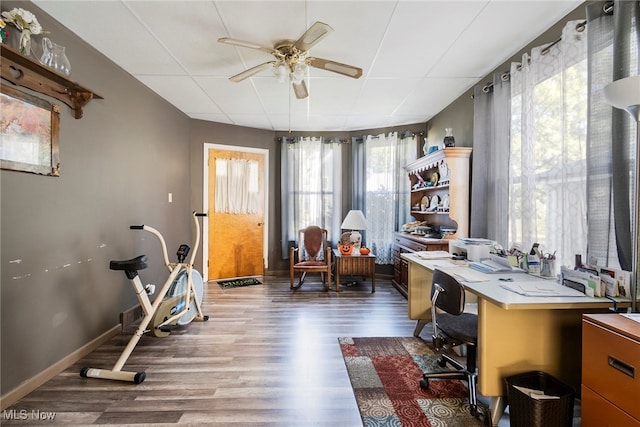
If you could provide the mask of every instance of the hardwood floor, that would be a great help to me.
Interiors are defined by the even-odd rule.
[[[361,421],[337,339],[338,337],[411,336],[415,325],[407,316],[407,301],[392,286],[389,280],[376,279],[376,292],[372,294],[369,280],[352,287],[342,285],[340,293],[324,291],[319,279],[310,276],[298,292],[290,292],[288,277],[264,277],[262,285],[223,290],[213,281],[205,287],[204,310],[210,317],[209,322],[195,322],[165,338],[143,337],[125,366],[125,370],[145,370],[148,378],[141,384],[79,377],[79,371],[85,366],[111,368],[129,339],[132,331],[119,335],[3,412],[0,423],[4,425],[154,424],[159,425],[184,424],[198,425],[287,426],[359,426]],[[42,419],[54,414],[53,419],[38,420],[38,410]]]

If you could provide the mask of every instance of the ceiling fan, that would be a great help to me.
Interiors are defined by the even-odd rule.
[[[275,60],[255,66],[229,78],[233,82],[239,82],[271,67],[280,80],[290,78],[295,95],[299,99],[306,98],[309,94],[304,78],[309,66],[333,72],[357,79],[362,75],[362,69],[357,67],[325,59],[308,56],[308,50],[334,30],[328,25],[319,21],[310,26],[298,40],[287,39],[278,41],[271,47],[227,37],[219,38],[218,42],[259,50],[273,55]]]

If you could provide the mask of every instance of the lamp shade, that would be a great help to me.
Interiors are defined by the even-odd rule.
[[[605,98],[608,103],[617,108],[625,110],[634,117],[636,121],[640,121],[640,75],[637,75],[617,80],[604,87],[603,92]]]
[[[362,211],[358,210],[350,210],[344,219],[340,229],[359,230],[366,230],[366,220]]]

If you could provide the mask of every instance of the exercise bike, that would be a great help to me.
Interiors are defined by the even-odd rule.
[[[110,262],[110,269],[123,271],[133,286],[144,315],[136,331],[111,370],[86,367],[81,370],[80,376],[85,377],[130,381],[140,385],[146,377],[146,372],[132,372],[122,371],[123,367],[141,338],[145,333],[158,337],[167,337],[174,328],[187,325],[194,320],[207,321],[209,317],[202,313],[203,283],[202,277],[193,266],[200,239],[200,226],[198,217],[203,217],[207,214],[193,212],[192,216],[194,225],[195,235],[193,245],[194,249],[186,263],[191,248],[185,244],[180,245],[176,254],[178,260],[175,264],[169,261],[165,240],[159,231],[147,225],[132,225],[130,229],[147,231],[156,236],[161,246],[165,265],[169,271],[169,276],[152,303],[148,295],[154,292],[148,287],[144,287],[137,271],[148,268],[148,258],[145,254],[132,259]]]

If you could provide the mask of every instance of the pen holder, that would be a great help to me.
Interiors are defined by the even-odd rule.
[[[544,259],[544,257],[541,261],[541,265],[540,274],[541,276],[552,277],[555,275],[555,260],[549,259]]]

